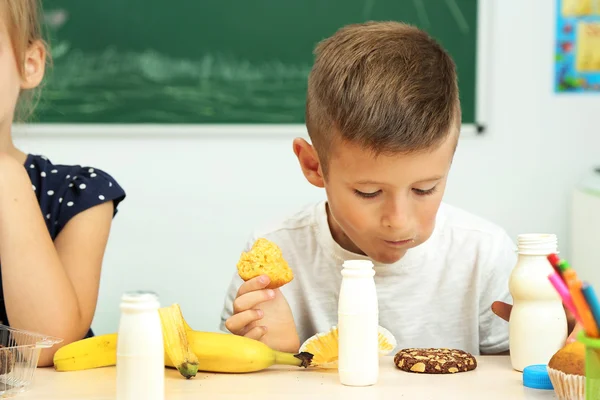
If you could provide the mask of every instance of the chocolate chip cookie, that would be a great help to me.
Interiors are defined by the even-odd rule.
[[[477,360],[471,354],[461,350],[444,348],[408,348],[400,350],[395,356],[394,361],[395,365],[401,370],[409,372],[432,374],[443,374],[472,371],[477,367]]]

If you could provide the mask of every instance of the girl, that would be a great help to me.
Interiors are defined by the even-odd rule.
[[[43,79],[46,60],[46,49],[41,33],[37,0],[1,0],[0,5],[0,284],[0,322],[11,327],[63,338],[63,343],[41,353],[39,367],[52,365],[53,354],[61,346],[93,334],[90,329],[96,305],[102,261],[116,207],[125,197],[124,191],[108,174],[95,168],[61,165],[55,165],[46,157],[24,153],[14,146],[11,135],[11,127],[16,113]]]

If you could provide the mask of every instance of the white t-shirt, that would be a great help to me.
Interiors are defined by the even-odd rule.
[[[512,303],[507,281],[517,258],[516,248],[504,230],[493,224],[455,207],[442,203],[438,212],[434,232],[426,242],[408,251],[399,262],[385,265],[375,263],[375,278],[379,307],[379,323],[395,336],[399,349],[410,347],[446,347],[462,349],[476,355],[482,353],[496,353],[508,350],[508,323],[495,315],[491,310],[492,303],[497,300]],[[244,250],[248,251],[257,238],[264,237],[278,244],[294,273],[294,279],[281,289],[292,310],[301,343],[316,333],[327,331],[337,324],[337,302],[341,281],[341,267],[344,260],[369,258],[346,251],[334,241],[328,226],[324,201],[310,206],[267,229],[255,232]],[[232,315],[232,304],[242,280],[235,271],[226,296],[220,326],[221,330],[227,331],[223,322]]]

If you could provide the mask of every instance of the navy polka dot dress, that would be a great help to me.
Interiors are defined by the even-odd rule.
[[[28,154],[25,165],[50,235],[54,241],[71,218],[87,209],[108,201],[113,201],[115,210],[113,216],[117,214],[117,206],[125,197],[125,192],[121,187],[110,175],[99,169],[74,165],[54,165],[47,157]],[[4,301],[1,278],[0,274],[0,322],[8,326],[9,324]],[[93,336],[91,329],[85,337]]]

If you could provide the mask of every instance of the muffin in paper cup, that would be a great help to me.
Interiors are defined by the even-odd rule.
[[[568,374],[562,371],[548,367],[548,373],[554,389],[554,391],[559,400],[585,400],[585,388],[586,380],[585,376],[581,375]]]
[[[585,369],[585,346],[580,342],[576,341],[565,346],[553,355],[547,366],[548,374],[553,386],[555,393],[559,400],[585,400],[585,390],[586,386]]]

